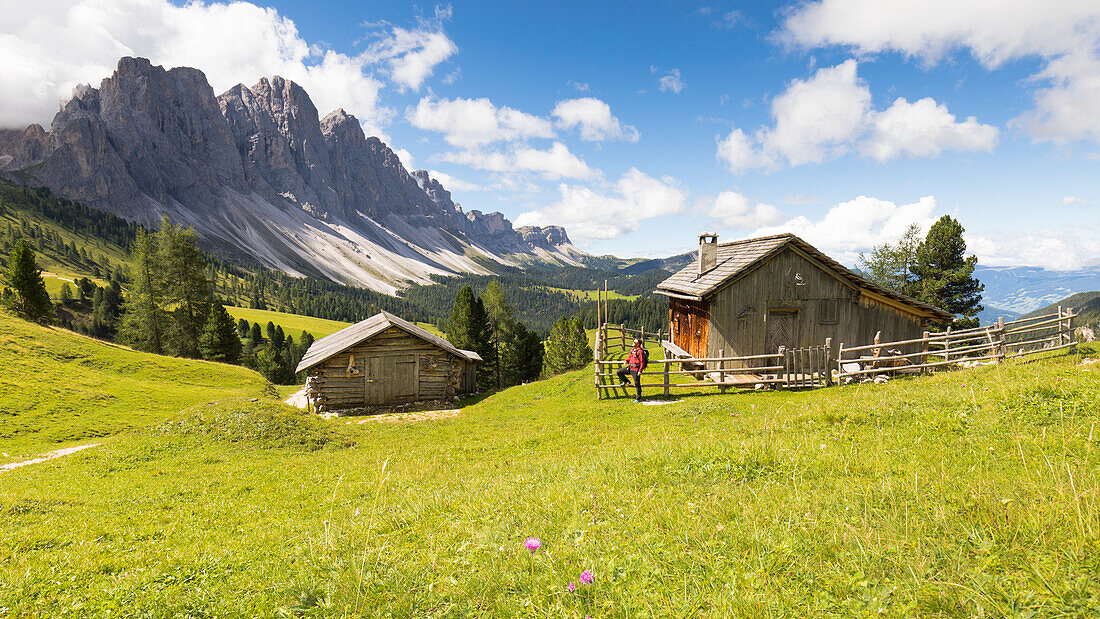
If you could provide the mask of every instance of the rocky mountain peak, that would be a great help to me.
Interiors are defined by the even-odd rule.
[[[278,76],[260,79],[251,88],[238,84],[217,97],[201,71],[185,67],[166,70],[142,58],[121,58],[115,72],[97,87],[81,86],[56,115],[48,132],[36,124],[19,131],[0,131],[0,172],[15,172],[29,184],[48,186],[58,194],[148,225],[158,222],[162,213],[197,229],[212,247],[237,252],[292,273],[318,272],[335,279],[389,291],[404,278],[422,281],[426,274],[481,269],[468,255],[479,254],[505,260],[507,255],[535,251],[500,213],[462,212],[443,185],[421,170],[410,176],[394,151],[376,137],[367,137],[357,119],[341,108],[321,117],[307,92],[296,83]]]

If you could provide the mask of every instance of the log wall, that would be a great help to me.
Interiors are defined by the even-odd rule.
[[[336,410],[405,403],[416,401],[445,399],[471,390],[469,376],[474,368],[473,364],[397,328],[392,327],[370,339],[327,359],[310,370],[311,386],[310,397],[317,402],[321,410]]]
[[[709,332],[706,343],[706,357],[774,354],[780,345],[790,349],[819,345],[830,337],[835,345],[842,343],[853,345],[873,342],[876,333],[881,332],[882,341],[896,341],[922,337],[925,321],[916,312],[892,300],[865,292],[792,247],[788,247],[708,297]],[[670,323],[674,325],[678,318],[673,309],[693,302],[670,303]]]

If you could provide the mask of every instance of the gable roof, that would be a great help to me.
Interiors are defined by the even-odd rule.
[[[295,370],[296,373],[305,370],[366,340],[382,332],[391,327],[395,327],[465,360],[477,362],[483,361],[476,352],[459,349],[444,339],[416,325],[387,312],[383,311],[371,317],[313,342]]]
[[[789,245],[795,246],[856,287],[910,306],[934,318],[946,320],[953,318],[952,314],[934,306],[881,286],[853,272],[792,233],[769,236],[723,243],[718,246],[717,266],[699,276],[697,262],[693,262],[659,284],[655,293],[670,296],[684,296],[701,299],[715,292],[729,281],[746,272],[759,263],[776,254]]]

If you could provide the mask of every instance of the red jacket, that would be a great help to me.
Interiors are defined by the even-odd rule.
[[[632,349],[627,359],[627,364],[630,369],[640,372],[644,370],[646,366],[646,362],[641,347]]]

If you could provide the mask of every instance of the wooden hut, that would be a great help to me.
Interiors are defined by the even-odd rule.
[[[655,293],[669,297],[670,342],[695,358],[773,354],[782,346],[788,349],[822,345],[828,337],[835,344],[854,346],[872,343],[880,331],[884,342],[919,338],[931,321],[946,321],[954,317],[948,312],[873,283],[846,268],[791,233],[718,244],[716,234],[704,232],[701,236],[697,260],[661,283]]]
[[[416,325],[383,311],[363,321],[313,342],[295,372],[308,371],[307,396],[318,411],[331,411],[399,404],[420,401],[445,399],[474,391],[476,366],[481,360],[477,353],[457,348],[442,338]]]

